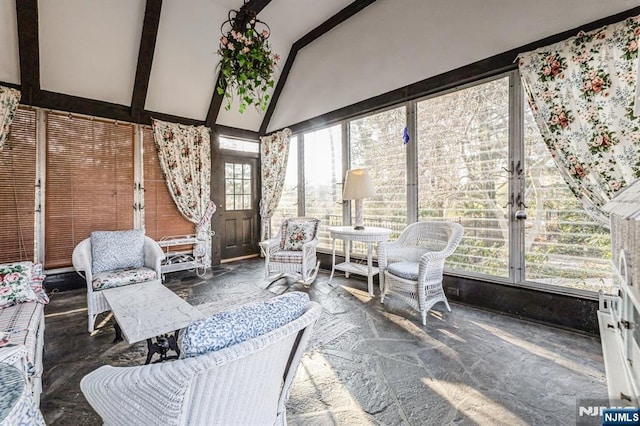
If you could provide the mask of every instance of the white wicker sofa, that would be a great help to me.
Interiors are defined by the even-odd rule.
[[[161,363],[130,367],[103,366],[85,376],[80,383],[83,394],[102,419],[105,425],[211,425],[215,424],[286,425],[286,404],[297,368],[304,353],[314,325],[323,310],[318,303],[310,301],[306,293],[291,292],[260,302],[256,302],[194,322],[181,332],[181,359]]]
[[[144,282],[152,280],[161,280],[161,263],[165,256],[164,252],[157,242],[144,234],[143,230],[127,230],[125,231],[95,231],[91,233],[91,237],[80,242],[74,249],[72,256],[73,267],[87,282],[88,331],[93,332],[97,315],[111,310],[101,290]]]
[[[35,404],[39,405],[40,395],[42,391],[43,353],[45,324],[44,317],[44,305],[48,302],[48,298],[43,288],[44,277],[41,264],[34,265],[31,261],[0,265],[0,362],[14,365],[23,373],[34,398]]]

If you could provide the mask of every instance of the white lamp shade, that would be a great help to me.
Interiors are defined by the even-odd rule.
[[[368,173],[367,169],[353,169],[347,171],[344,184],[343,197],[344,200],[354,200],[373,197],[376,193],[374,186]]]

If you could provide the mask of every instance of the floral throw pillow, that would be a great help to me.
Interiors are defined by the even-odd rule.
[[[32,301],[37,301],[38,297],[33,290],[31,286],[32,262],[21,262],[17,263],[0,265],[0,309],[18,303]]]
[[[222,349],[262,335],[281,327],[298,318],[304,313],[310,299],[306,293],[298,292],[292,292],[263,301],[253,302],[232,310],[215,314],[208,318],[196,321],[184,329],[181,334],[181,358],[191,357]]]
[[[302,250],[304,244],[314,239],[316,224],[313,222],[288,222],[285,233],[283,250],[292,251],[298,251]]]

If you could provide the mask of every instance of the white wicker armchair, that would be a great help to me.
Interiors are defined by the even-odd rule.
[[[381,242],[378,247],[378,259],[380,270],[381,292],[381,302],[384,303],[385,296],[390,293],[395,295],[421,313],[423,325],[426,325],[426,312],[439,302],[443,302],[449,312],[451,310],[442,287],[443,272],[445,259],[455,251],[463,236],[463,227],[459,224],[447,222],[417,222],[406,227],[395,242]]]
[[[309,302],[303,315],[295,320],[266,334],[220,350],[193,357],[163,363],[132,367],[119,367],[103,366],[84,377],[80,385],[85,397],[107,425],[215,425],[240,424],[263,425],[286,424],[286,404],[296,371],[309,339],[314,325],[321,313],[321,306],[315,302]]]
[[[265,279],[273,281],[284,275],[293,275],[301,282],[306,285],[310,285],[316,278],[320,264],[316,255],[316,249],[318,242],[317,234],[320,224],[320,220],[316,218],[298,217],[293,218],[288,218],[284,220],[277,235],[273,238],[260,242],[259,244],[265,255]],[[307,237],[308,241],[303,243],[299,249],[291,250],[286,247],[286,241],[290,224],[306,224],[313,228],[312,233]]]
[[[88,330],[91,333],[94,329],[95,321],[98,314],[111,310],[102,292],[94,290],[93,286],[92,259],[91,238],[87,238],[79,243],[74,249],[72,256],[72,261],[74,269],[86,280],[87,288]],[[144,267],[156,270],[155,279],[161,280],[161,263],[165,256],[163,251],[156,241],[145,235],[144,240]]]

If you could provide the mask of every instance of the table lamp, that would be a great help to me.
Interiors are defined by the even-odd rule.
[[[352,169],[347,171],[345,179],[343,194],[343,200],[355,200],[355,224],[354,229],[359,230],[364,229],[363,199],[375,196],[376,192],[370,177],[368,173],[367,169]]]

